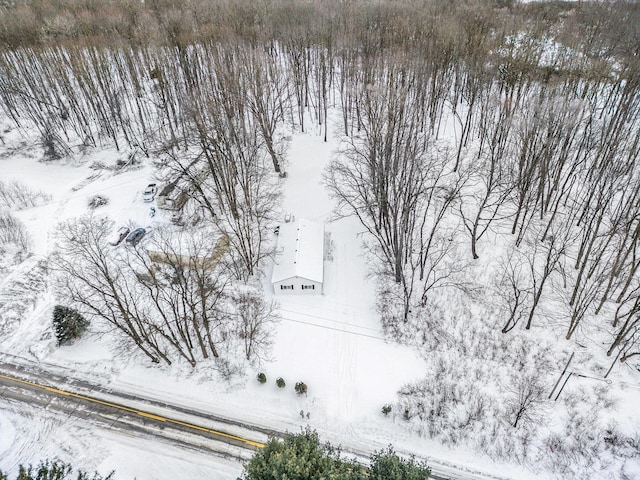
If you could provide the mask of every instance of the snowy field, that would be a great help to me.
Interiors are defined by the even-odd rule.
[[[325,263],[324,295],[316,297],[278,297],[280,317],[273,349],[260,367],[225,381],[203,362],[193,372],[188,365],[154,366],[120,354],[108,337],[90,334],[72,346],[57,348],[51,330],[51,313],[55,300],[45,279],[45,260],[53,246],[53,231],[61,221],[88,212],[88,200],[99,193],[110,202],[94,212],[111,218],[117,225],[152,226],[169,220],[160,209],[155,217],[149,217],[150,204],[142,203],[141,192],[147,184],[156,181],[151,159],[143,159],[140,167],[110,170],[90,168],[97,162],[110,166],[127,156],[115,151],[94,152],[78,159],[41,163],[39,148],[20,139],[15,131],[4,131],[4,145],[0,147],[0,180],[18,181],[51,197],[41,205],[11,212],[25,224],[33,241],[33,255],[21,261],[6,262],[0,282],[0,313],[13,321],[3,324],[0,353],[69,371],[72,376],[98,382],[113,389],[186,406],[284,431],[296,431],[309,424],[322,438],[356,451],[369,452],[392,444],[400,452],[452,463],[502,478],[533,479],[549,478],[546,472],[535,473],[518,465],[501,464],[462,448],[450,449],[409,432],[400,416],[382,416],[381,406],[397,402],[397,392],[405,385],[426,376],[427,364],[417,349],[385,342],[375,308],[374,287],[367,275],[367,262],[362,253],[362,227],[355,218],[333,218],[333,205],[320,178],[337,147],[336,141],[323,142],[320,132],[296,133],[292,138],[288,159],[288,179],[284,179],[282,211],[323,224],[332,241],[331,256]],[[0,396],[0,470],[16,473],[19,463],[34,463],[53,456],[88,470],[95,469],[104,474],[115,469],[117,479],[234,479],[243,471],[240,463],[92,427],[79,419],[62,418],[22,405],[5,404]],[[631,369],[618,368],[609,387],[620,402],[612,415],[632,432],[639,427],[640,376]],[[615,464],[590,478],[608,478],[610,472],[624,471],[631,478],[640,478],[640,466]],[[302,380],[309,386],[308,397],[297,397],[292,386]],[[254,379],[259,370],[267,374],[268,382],[262,386]],[[278,389],[273,382],[280,375],[287,381],[286,389]],[[576,377],[567,388],[594,381]]]

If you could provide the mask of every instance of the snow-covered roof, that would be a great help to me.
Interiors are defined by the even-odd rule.
[[[324,226],[320,224],[301,218],[297,223],[282,224],[280,229],[276,259],[272,276],[272,283],[278,282],[291,278],[298,277],[321,283],[323,279]]]

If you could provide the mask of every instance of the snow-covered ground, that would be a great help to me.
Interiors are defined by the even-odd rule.
[[[15,470],[18,461],[35,463],[45,458],[57,457],[81,469],[95,469],[105,476],[112,470],[116,470],[116,479],[204,478],[235,479],[241,469],[237,462],[219,457],[205,451],[187,450],[143,436],[133,436],[98,428],[81,419],[70,417],[59,418],[45,411],[26,413],[24,409],[18,414],[7,410],[5,404],[0,419],[0,449],[3,453],[1,467],[5,472]]]
[[[410,433],[399,418],[382,416],[381,406],[395,401],[399,388],[424,376],[426,364],[414,349],[385,342],[374,306],[374,287],[367,276],[367,262],[362,253],[362,228],[355,218],[332,219],[333,206],[320,177],[337,146],[336,141],[324,143],[319,132],[312,131],[292,137],[282,211],[324,224],[333,242],[330,257],[325,263],[325,283],[323,296],[278,296],[281,318],[270,357],[256,370],[226,382],[204,363],[194,370],[180,363],[171,367],[140,364],[121,356],[106,337],[88,336],[72,346],[56,348],[49,328],[54,300],[44,285],[34,296],[21,319],[0,337],[0,352],[68,370],[74,377],[91,379],[118,390],[166,401],[280,430],[296,431],[308,424],[318,430],[321,438],[365,453],[393,444],[397,450],[505,477],[523,479],[545,478],[516,465],[495,464],[489,459],[460,448],[453,450]],[[37,463],[40,459],[56,457],[88,470],[115,471],[117,479],[233,479],[243,471],[240,464],[205,454],[94,428],[79,419],[61,419],[34,409],[5,405],[0,397],[0,470],[15,472],[19,463]],[[53,230],[61,221],[88,211],[87,200],[97,193],[108,198],[109,203],[95,212],[110,217],[115,223],[142,226],[166,220],[160,210],[154,219],[149,216],[150,204],[143,203],[140,195],[146,184],[155,180],[151,160],[143,159],[140,167],[98,173],[89,166],[98,161],[108,165],[127,155],[112,151],[102,151],[74,161],[39,162],[37,152],[29,156],[19,153],[0,157],[0,177],[4,180],[18,180],[51,196],[51,200],[40,206],[13,213],[24,222],[32,236],[34,256],[16,267],[0,284],[2,289],[29,275],[51,251]],[[623,415],[629,415],[629,422],[639,423],[633,402],[638,400],[638,391],[629,388]],[[297,397],[292,386],[298,381],[304,381],[309,388],[307,397]],[[259,370],[267,374],[268,382],[262,386],[254,379]],[[277,389],[274,378],[282,376],[288,384],[285,389]]]

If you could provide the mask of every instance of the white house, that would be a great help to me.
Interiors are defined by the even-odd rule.
[[[324,226],[301,218],[299,221],[281,225],[279,233],[274,267],[272,277],[272,284],[276,294],[321,294],[323,285],[324,235]]]

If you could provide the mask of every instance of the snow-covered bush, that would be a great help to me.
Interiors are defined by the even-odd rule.
[[[29,252],[31,244],[30,236],[22,223],[17,218],[7,212],[6,214],[0,214],[0,247],[8,244],[12,244],[22,252]]]
[[[585,478],[589,469],[603,470],[610,466],[614,456],[639,456],[640,452],[633,440],[612,427],[601,424],[602,414],[616,405],[606,385],[596,385],[587,389],[564,391],[557,403],[547,398],[558,374],[557,368],[567,357],[557,358],[551,343],[540,338],[501,333],[495,326],[500,324],[494,312],[464,297],[449,294],[436,299],[425,308],[414,312],[396,331],[405,339],[413,331],[413,342],[423,342],[421,349],[427,365],[425,377],[402,388],[393,412],[406,421],[412,430],[450,446],[465,445],[478,450],[496,460],[515,461],[536,470],[554,471],[563,478]]]
[[[307,387],[306,383],[302,382],[297,382],[294,387],[296,392],[299,396],[308,394],[307,393]]]
[[[94,195],[89,199],[88,203],[88,207],[91,209],[95,209],[97,208],[108,204],[108,198],[104,196],[100,195]]]
[[[283,388],[287,385],[282,377],[278,377],[276,380],[276,384],[278,387],[279,388]]]
[[[258,382],[262,384],[266,383],[267,379],[266,375],[262,372],[260,372],[259,374],[258,372],[257,378]]]
[[[49,201],[51,197],[47,194],[41,191],[33,190],[26,185],[18,181],[7,181],[0,179],[0,207],[8,207],[15,210],[19,210],[37,206]]]
[[[16,480],[29,480],[52,479],[60,480],[81,479],[106,480],[112,480],[114,476],[114,471],[104,477],[96,472],[91,474],[80,469],[76,473],[70,464],[66,464],[56,460],[46,460],[41,462],[35,467],[30,464],[26,466],[20,463]],[[0,480],[9,480],[9,476],[0,471]]]

